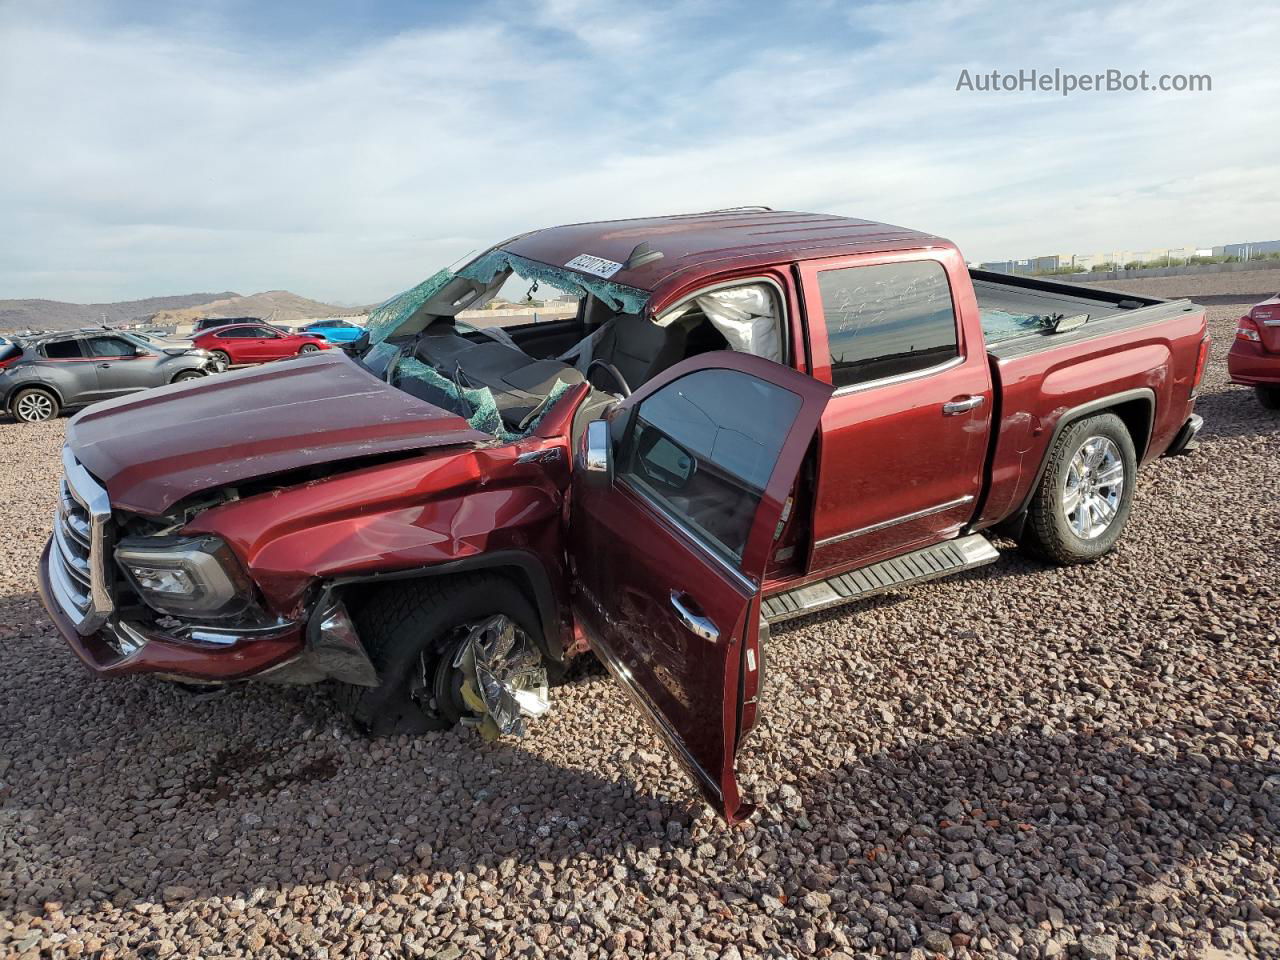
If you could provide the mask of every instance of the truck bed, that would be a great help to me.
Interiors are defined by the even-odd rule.
[[[1045,349],[1060,344],[1162,319],[1195,309],[1187,300],[1168,301],[1102,288],[1070,284],[1038,277],[1026,277],[971,269],[970,273],[982,318],[983,330],[989,353],[996,358],[1016,356]],[[1054,318],[1088,316],[1087,322],[1069,331],[1053,333]]]

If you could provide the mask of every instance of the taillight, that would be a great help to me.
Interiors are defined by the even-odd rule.
[[[1244,316],[1239,319],[1235,335],[1235,339],[1253,342],[1260,342],[1261,338],[1259,329],[1255,321],[1250,316]]]
[[[11,356],[0,360],[0,370],[2,370],[13,365],[21,358],[22,354],[20,353],[16,353]]]
[[[1200,386],[1206,369],[1211,345],[1211,338],[1207,335],[1201,340],[1192,382],[1191,391],[1192,396],[1195,396]]]

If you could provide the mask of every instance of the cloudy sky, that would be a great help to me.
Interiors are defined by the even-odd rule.
[[[920,0],[890,3],[549,0],[457,3],[209,0],[198,5],[0,0],[0,296],[96,301],[195,291],[287,289],[320,299],[367,303],[409,286],[442,265],[522,230],[561,222],[696,210],[750,203],[854,215],[926,229],[957,241],[970,259],[1280,238],[1280,154],[1277,150],[1280,20],[1263,2],[1005,4],[971,0]],[[1030,69],[1211,74],[1209,93],[957,93],[959,74]]]

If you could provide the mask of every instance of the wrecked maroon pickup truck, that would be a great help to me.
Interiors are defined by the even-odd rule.
[[[93,406],[68,424],[61,508],[40,568],[43,603],[72,649],[97,674],[147,673],[188,684],[336,682],[357,724],[375,735],[475,723],[491,734],[517,732],[547,705],[547,676],[584,651],[597,653],[724,818],[747,816],[734,775],[735,753],[758,719],[770,624],[996,560],[984,531],[998,530],[1052,563],[1089,562],[1113,548],[1131,510],[1139,464],[1190,448],[1201,421],[1192,411],[1208,348],[1204,310],[1190,304],[971,270],[948,240],[857,219],[756,209],[564,226],[524,234],[494,247],[457,272],[441,272],[374,311],[365,336],[349,347]],[[461,321],[511,285],[577,298],[573,317],[497,330]]]

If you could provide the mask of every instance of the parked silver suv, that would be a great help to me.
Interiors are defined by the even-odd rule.
[[[22,423],[48,421],[62,412],[157,386],[201,377],[218,370],[209,352],[173,343],[144,339],[122,331],[84,330],[15,338],[9,343],[0,345],[0,407]]]

